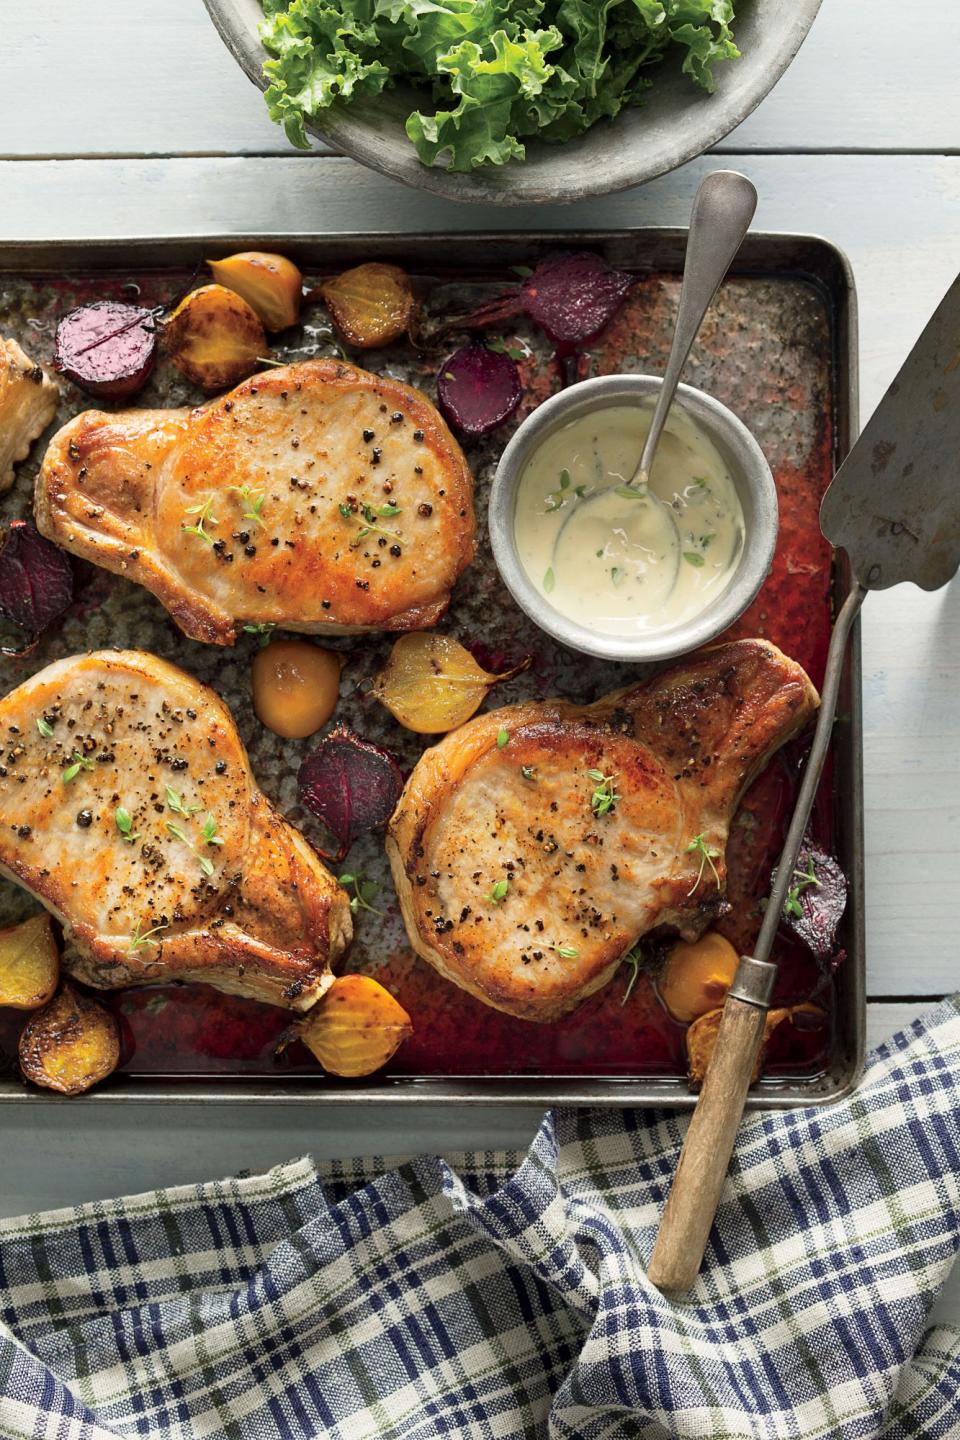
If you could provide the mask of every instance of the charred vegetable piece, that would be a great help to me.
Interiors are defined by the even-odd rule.
[[[416,733],[427,734],[445,733],[463,724],[475,713],[488,691],[496,684],[514,677],[529,666],[529,658],[502,674],[491,674],[482,669],[469,651],[448,635],[424,632],[412,632],[401,637],[395,642],[386,666],[373,680],[371,690],[402,725]]]
[[[73,599],[74,573],[69,556],[56,545],[39,534],[32,522],[14,521],[0,543],[0,616],[15,632],[8,642],[4,637],[1,648],[4,654],[23,654],[30,650],[50,624],[65,611]]]
[[[812,844],[805,844],[801,849],[784,908],[783,923],[801,939],[821,965],[826,965],[834,958],[838,930],[845,910],[847,897],[847,881],[842,869],[836,859]],[[777,875],[773,873],[771,884]]]
[[[292,1028],[328,1073],[350,1078],[368,1075],[383,1067],[413,1030],[409,1015],[383,986],[366,975],[350,974],[337,978],[304,1020]]]
[[[55,993],[59,977],[59,955],[49,916],[42,912],[17,925],[0,930],[0,1006],[32,1011],[47,1003]]]
[[[722,1005],[739,963],[739,958],[731,943],[714,931],[707,931],[697,942],[678,941],[671,949],[656,983],[661,1000],[673,1018],[683,1023],[692,1022],[702,1015]]]
[[[633,277],[611,267],[600,257],[588,251],[552,257],[540,263],[523,285],[526,312],[555,342],[567,344],[584,344],[601,332],[614,316],[633,282]]]
[[[357,837],[367,831],[384,829],[394,809],[403,786],[402,774],[395,758],[387,751],[338,724],[303,761],[298,774],[298,785],[301,802],[319,818],[336,839],[338,848],[332,854],[317,846],[319,853],[327,859],[342,860]]]
[[[78,307],[63,317],[57,325],[54,353],[54,367],[92,396],[109,399],[129,399],[143,388],[153,368],[156,348],[156,321],[153,313],[135,305],[106,300]]]
[[[196,386],[211,393],[227,389],[253,373],[267,352],[266,334],[258,315],[240,295],[222,285],[212,284],[200,288],[187,295],[166,322],[164,329],[165,348],[176,367]]]
[[[522,394],[520,375],[516,362],[506,353],[496,352],[481,344],[470,344],[459,349],[446,360],[439,372],[437,383],[438,400],[443,413],[461,433],[471,436],[480,436],[497,427],[512,415],[519,405]]]
[[[447,328],[484,329],[499,325],[524,313],[542,328],[555,343],[565,347],[581,345],[597,336],[612,319],[634,281],[634,277],[611,267],[599,256],[590,251],[557,254],[540,262],[518,288],[466,315],[452,319]]]
[[[394,265],[372,262],[351,269],[330,280],[324,281],[317,289],[326,303],[336,328],[348,344],[361,349],[374,348],[385,345],[401,337],[407,330],[415,309],[415,297],[408,277],[402,269]]]
[[[19,1063],[24,1076],[38,1085],[68,1095],[83,1093],[111,1074],[119,1062],[120,1054],[119,1032],[115,1017],[87,995],[65,982],[52,1001],[30,1018],[21,1034],[19,1044]]]
[[[703,1082],[716,1042],[723,1011],[722,1006],[698,1017],[688,1028],[686,1038],[689,1077],[691,1088],[699,1088]],[[771,1009],[766,1016],[763,1039],[751,1079],[752,1084],[760,1077],[768,1041],[775,1030],[787,1020],[803,1028],[826,1023],[827,1016],[820,1008],[808,1002],[796,1006]]]
[[[238,294],[252,307],[268,331],[279,331],[295,324],[299,318],[303,283],[301,272],[294,263],[282,256],[267,252],[249,251],[235,254],[220,260],[207,260],[215,282]]]
[[[282,639],[274,641],[257,652],[252,665],[252,685],[254,707],[258,720],[281,737],[300,739],[314,734],[331,718],[338,701],[342,656],[304,640]]]

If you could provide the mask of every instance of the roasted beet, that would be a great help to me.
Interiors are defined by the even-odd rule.
[[[789,891],[781,923],[794,932],[822,966],[835,960],[837,933],[845,910],[848,888],[846,878],[837,860],[815,845],[806,842],[800,851],[794,873],[794,882]],[[775,871],[771,883],[777,878]]]
[[[453,318],[447,329],[484,329],[500,325],[522,313],[528,314],[559,346],[569,349],[585,343],[600,333],[611,320],[636,278],[612,268],[599,256],[591,252],[566,252],[542,260],[517,289],[464,316]]]
[[[462,433],[469,436],[480,436],[495,428],[511,416],[519,404],[522,392],[519,372],[515,362],[507,353],[496,352],[481,344],[471,343],[454,352],[443,364],[438,375],[437,390],[440,408],[451,423]]]
[[[357,837],[365,832],[384,828],[395,807],[404,783],[398,763],[389,752],[359,736],[342,725],[337,725],[303,762],[297,775],[301,802],[317,816],[336,839],[339,848],[332,854],[316,846],[325,859],[342,860]]]
[[[526,312],[555,342],[566,345],[578,345],[586,342],[603,330],[616,312],[633,282],[633,277],[610,267],[601,257],[589,252],[557,255],[540,263],[523,285]]]
[[[17,632],[15,642],[4,636],[0,649],[5,654],[23,654],[31,648],[43,632],[72,602],[74,587],[74,573],[69,556],[52,542],[41,536],[31,522],[12,522],[0,544],[0,617]]]
[[[105,300],[78,307],[63,317],[57,325],[54,358],[54,367],[94,397],[119,400],[130,398],[142,389],[153,368],[156,347],[155,316],[151,311],[127,303]]]

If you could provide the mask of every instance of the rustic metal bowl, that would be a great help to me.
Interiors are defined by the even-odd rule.
[[[600,633],[577,623],[554,608],[529,577],[518,556],[514,525],[517,488],[528,461],[543,441],[557,429],[586,414],[614,406],[627,406],[653,400],[662,382],[660,378],[620,373],[583,381],[553,395],[523,421],[502,453],[491,489],[488,518],[492,552],[502,578],[517,604],[541,629],[561,643],[586,654],[612,660],[639,663],[671,659],[713,641],[739,617],[756,596],[771,567],[778,533],[778,507],[776,486],[767,461],[750,431],[728,408],[698,389],[680,384],[676,400],[714,444],[728,467],[744,512],[744,542],[736,567],[725,588],[702,611],[685,622],[632,639]]]
[[[570,201],[635,185],[671,170],[709,149],[743,121],[767,94],[792,61],[814,20],[822,0],[741,0],[734,29],[741,59],[716,65],[717,91],[706,96],[669,61],[665,63],[642,106],[625,110],[614,121],[598,123],[583,136],[558,145],[527,143],[527,160],[464,174],[422,165],[404,131],[404,119],[417,104],[410,89],[400,86],[377,97],[331,108],[321,124],[308,124],[308,130],[337,150],[406,184],[457,200],[519,205]],[[266,54],[259,40],[260,0],[205,0],[206,8],[229,50],[255,85],[266,88],[262,67]]]

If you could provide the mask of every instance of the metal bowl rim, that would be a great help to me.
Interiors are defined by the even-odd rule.
[[[753,520],[746,530],[740,562],[727,587],[702,611],[683,624],[632,641],[620,636],[603,636],[575,622],[553,608],[529,578],[517,554],[513,522],[516,491],[526,463],[540,442],[561,425],[590,411],[655,395],[662,382],[660,377],[631,374],[593,376],[551,396],[526,417],[501,453],[490,492],[488,522],[492,553],[502,580],[517,604],[541,630],[564,645],[594,657],[629,663],[645,663],[674,659],[712,641],[737,620],[754,599],[771,568],[778,532],[777,490],[768,464],[753,434],[729,408],[696,387],[680,384],[676,400],[715,442],[718,437],[739,464],[734,480],[744,484],[753,502]]]
[[[619,144],[615,129],[626,112],[610,121],[601,121],[588,132],[607,126],[603,165],[587,155],[575,178],[558,179],[549,173],[553,167],[526,163],[462,173],[420,163],[412,145],[392,160],[384,136],[347,105],[333,108],[323,126],[308,120],[305,127],[315,137],[370,168],[409,186],[462,202],[516,205],[566,202],[621,191],[667,173],[709,150],[749,117],[789,68],[815,20],[823,0],[794,0],[790,7],[771,6],[773,14],[757,18],[757,23],[779,21],[783,31],[772,44],[764,66],[752,64],[749,44],[735,65],[741,71],[721,72],[715,92],[693,95],[692,123],[683,111],[677,126],[680,137],[671,144],[652,144],[652,134],[633,137]],[[259,0],[204,0],[205,8],[228,50],[252,83],[265,92],[268,82],[262,68],[266,55],[258,35],[262,15]],[[536,161],[542,148],[534,142],[530,146]],[[749,10],[741,21],[748,24],[753,18]],[[575,145],[586,137],[576,137],[566,145]],[[542,169],[548,173],[538,181],[536,176]]]

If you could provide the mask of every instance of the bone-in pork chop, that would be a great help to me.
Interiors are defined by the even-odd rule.
[[[29,358],[16,341],[0,339],[0,493],[13,485],[16,463],[26,458],[31,444],[43,431],[56,412],[59,394],[56,384]]]
[[[258,789],[229,711],[213,692],[172,665],[141,651],[100,651],[55,662],[0,700],[0,869],[30,891],[63,922],[68,943],[67,966],[79,980],[104,989],[161,980],[192,980],[300,1011],[309,1007],[333,981],[329,966],[351,937],[349,900],[298,831],[283,819]]]
[[[276,625],[309,633],[428,628],[445,612],[454,582],[472,558],[474,546],[472,479],[459,446],[431,402],[414,388],[334,360],[322,359],[275,369],[254,377],[223,397],[189,410],[84,411],[56,433],[49,446],[36,486],[35,513],[40,531],[73,552],[143,585],[157,596],[191,639],[230,645],[243,625]]]
[[[442,974],[493,1007],[529,1020],[554,1020],[608,982],[639,937],[658,926],[674,927],[685,939],[697,939],[723,901],[727,828],[743,790],[775,750],[802,727],[819,702],[804,671],[767,642],[748,640],[725,644],[684,661],[669,671],[583,708],[560,701],[532,702],[485,713],[444,738],[416,763],[391,822],[386,843],[411,945]]]

